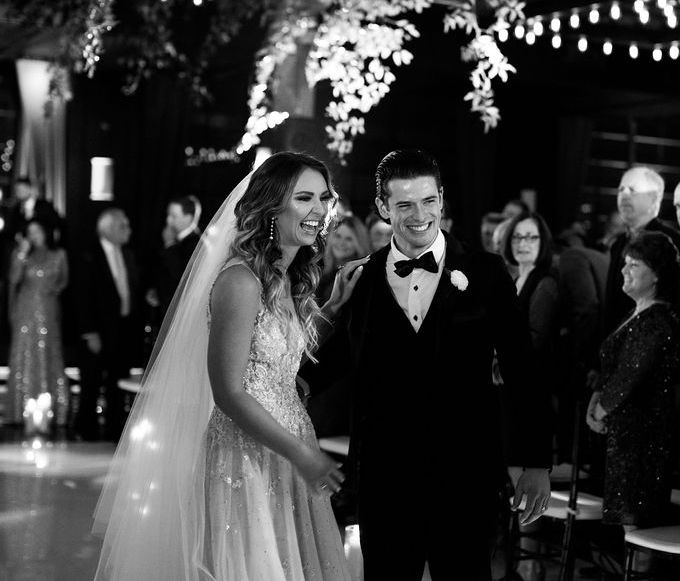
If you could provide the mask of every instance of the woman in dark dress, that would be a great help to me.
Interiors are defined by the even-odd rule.
[[[601,370],[598,386],[591,399],[586,420],[591,429],[599,433],[606,433],[607,442],[603,516],[603,523],[621,525],[625,530],[662,525],[668,512],[671,489],[671,452],[674,416],[674,385],[677,381],[680,364],[680,331],[676,310],[680,287],[680,266],[677,252],[669,237],[660,232],[641,232],[624,250],[623,289],[636,303],[635,308],[621,325],[604,341],[600,352]]]

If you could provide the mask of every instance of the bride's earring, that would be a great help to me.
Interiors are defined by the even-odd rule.
[[[275,222],[276,218],[274,217],[272,217],[270,223],[270,229],[269,240],[272,241],[274,240],[274,234]]]

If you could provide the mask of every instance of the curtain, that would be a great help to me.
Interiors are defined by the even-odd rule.
[[[58,212],[63,215],[66,213],[66,106],[64,97],[49,97],[50,82],[56,66],[46,61],[21,59],[15,61],[22,109],[22,116],[17,157],[17,176],[27,176],[44,192],[45,198],[51,201]]]

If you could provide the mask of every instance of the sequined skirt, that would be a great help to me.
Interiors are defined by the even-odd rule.
[[[332,581],[349,579],[340,535],[328,494],[318,492],[309,486],[287,459],[273,452],[247,435],[229,418],[216,409],[210,420],[206,442],[206,517],[205,560],[214,578],[220,581],[300,581],[315,580]],[[295,434],[313,447],[318,445],[308,417]]]

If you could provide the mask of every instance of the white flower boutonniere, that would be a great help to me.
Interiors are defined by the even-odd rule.
[[[450,280],[453,286],[460,291],[464,291],[467,289],[469,282],[467,278],[464,273],[458,270],[453,270],[450,275]]]

